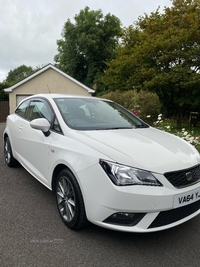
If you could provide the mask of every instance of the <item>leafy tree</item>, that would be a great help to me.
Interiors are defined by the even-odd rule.
[[[32,67],[29,67],[25,65],[23,65],[19,66],[20,67],[13,69],[15,70],[10,70],[6,78],[6,81],[10,86],[22,80],[32,74],[34,71]]]
[[[7,88],[8,87],[10,86],[4,82],[3,82],[1,83],[0,84],[0,101],[8,101],[9,97],[8,98],[8,94],[5,93],[3,89]]]
[[[105,62],[111,60],[114,56],[114,52],[117,46],[119,38],[121,34],[120,20],[116,17],[114,15],[108,14],[104,17],[101,10],[94,11],[86,7],[85,9],[80,11],[79,15],[75,15],[74,24],[68,19],[64,26],[62,33],[62,39],[57,40],[58,52],[54,59],[57,67],[74,78],[86,85],[92,87],[98,91],[102,91],[100,78],[105,70],[107,66]]]
[[[118,49],[116,57],[107,63],[108,68],[102,77],[102,82],[107,86],[109,91],[115,91],[119,90],[120,92],[138,89],[141,81],[137,81],[139,77],[135,75],[141,66],[141,60],[139,63],[136,48],[140,43],[140,37],[141,33],[136,29],[132,26],[130,26],[126,29],[124,29],[124,33],[122,39],[121,47]]]
[[[108,64],[109,68],[104,76],[103,81],[112,91],[118,83],[118,89],[123,90],[129,90],[133,88],[139,90],[143,89],[152,91],[157,93],[167,113],[176,116],[177,127],[180,127],[183,114],[193,108],[200,106],[200,78],[199,74],[200,62],[200,0],[173,0],[171,8],[165,8],[162,14],[157,10],[148,15],[139,18],[135,25],[129,27],[125,32],[123,38],[123,42],[117,57]]]

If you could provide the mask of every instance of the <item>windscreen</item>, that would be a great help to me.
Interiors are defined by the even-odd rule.
[[[73,129],[82,130],[104,130],[119,129],[123,129],[142,128],[149,126],[140,120],[130,112],[121,106],[116,103],[109,101],[93,98],[55,98],[54,100],[56,103],[64,120],[69,127]]]

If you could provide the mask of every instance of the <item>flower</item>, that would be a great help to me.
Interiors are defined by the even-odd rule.
[[[135,109],[132,110],[134,111],[132,111],[134,115],[138,116],[138,111],[135,107]]]
[[[177,136],[183,139],[188,142],[192,145],[196,147],[200,145],[200,136],[196,136],[194,131],[187,130],[187,132],[185,128],[183,128],[179,131],[175,129],[172,125],[168,125],[170,124],[166,121],[171,121],[166,119],[162,120],[162,114],[159,114],[156,121],[153,122],[154,127],[155,127],[158,129],[163,130],[167,132],[172,133]],[[151,116],[152,115],[147,115],[147,118],[150,118]]]

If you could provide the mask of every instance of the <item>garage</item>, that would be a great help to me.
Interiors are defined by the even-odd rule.
[[[53,93],[70,94],[90,96],[96,91],[86,86],[65,73],[60,70],[51,64],[49,64],[39,70],[21,81],[8,88],[4,89],[5,92],[9,94],[9,114],[13,113],[15,109],[19,102],[28,96],[36,94],[45,93]]]

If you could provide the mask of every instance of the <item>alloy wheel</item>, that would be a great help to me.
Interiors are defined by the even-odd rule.
[[[4,151],[4,155],[6,163],[9,164],[11,159],[11,147],[8,139],[5,140]]]
[[[73,219],[75,215],[76,209],[76,201],[75,192],[72,184],[68,178],[64,176],[61,176],[58,182],[57,189],[57,199],[58,207],[61,217],[62,215],[63,220],[67,222],[71,222]]]

